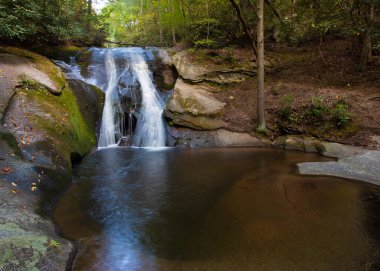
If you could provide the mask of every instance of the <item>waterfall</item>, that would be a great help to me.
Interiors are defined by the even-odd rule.
[[[146,60],[145,51],[141,48],[124,48],[102,49],[92,48],[93,61],[89,68],[91,76],[88,80],[103,89],[105,93],[105,102],[101,126],[98,147],[104,147],[115,146],[121,141],[127,142],[129,146],[142,147],[161,147],[165,146],[165,130],[162,114],[163,116],[164,101],[160,96],[153,82],[153,77]]]
[[[135,133],[133,143],[134,146],[159,147],[165,146],[165,131],[162,118],[163,112],[164,102],[158,94],[156,89],[151,79],[151,73],[146,62],[140,53],[131,53],[131,67],[141,86],[142,96],[142,106]]]
[[[91,48],[91,62],[88,67],[88,78],[83,77],[80,67],[76,62],[73,56],[68,64],[62,61],[54,61],[66,74],[67,78],[78,80],[97,86],[105,92],[105,101],[98,143],[98,147],[105,147],[116,146],[121,142],[130,146],[139,147],[165,147],[165,130],[163,116],[164,101],[160,95],[153,81],[153,76],[147,61],[148,55],[153,53],[140,48],[134,47],[128,48],[115,48],[111,49],[101,48]]]
[[[107,51],[105,59],[105,70],[107,75],[108,83],[107,87],[105,91],[105,102],[103,110],[102,120],[98,145],[100,147],[106,147],[116,145],[117,141],[116,140],[117,136],[122,133],[119,129],[120,129],[115,122],[115,113],[120,111],[118,109],[118,103],[115,103],[115,98],[118,99],[117,94],[115,92],[118,82],[117,77],[117,73],[115,61],[112,54],[112,51]]]

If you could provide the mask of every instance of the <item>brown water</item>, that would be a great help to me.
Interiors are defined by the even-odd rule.
[[[376,186],[329,177],[299,176],[296,169],[296,162],[327,160],[317,155],[286,151],[248,148],[242,149],[192,149],[188,150],[170,149],[155,150],[122,148],[100,150],[88,156],[76,170],[75,182],[60,200],[55,212],[55,218],[65,237],[77,241],[78,251],[73,270],[121,270],[125,271],[144,270],[197,270],[202,271],[255,270],[380,270],[380,215],[380,188]]]

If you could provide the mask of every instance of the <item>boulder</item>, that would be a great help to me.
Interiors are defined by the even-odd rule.
[[[172,57],[172,62],[176,68],[181,78],[186,81],[193,83],[198,83],[206,81],[218,84],[227,84],[240,82],[246,79],[255,75],[257,67],[254,62],[248,67],[239,66],[233,67],[225,67],[227,66],[213,64],[209,62],[200,63],[193,61],[188,51],[184,50],[177,53]]]
[[[1,49],[4,53],[0,55],[0,70],[9,65],[10,69],[6,75],[0,73],[0,104],[5,105],[1,107],[0,150],[0,250],[0,270],[65,270],[72,248],[71,243],[60,238],[55,232],[52,222],[37,214],[36,210],[46,215],[51,212],[52,205],[57,195],[65,189],[71,180],[72,162],[89,152],[96,142],[95,138],[96,112],[102,110],[94,104],[102,104],[104,95],[91,88],[77,87],[72,83],[73,91],[58,68],[46,58],[22,49],[6,47]]]
[[[151,65],[151,69],[153,70],[153,74],[155,82],[160,90],[166,91],[173,90],[179,75],[175,67],[171,62],[171,59],[168,52],[163,49],[158,49],[155,52],[155,59]]]
[[[286,138],[284,148],[288,150],[295,150],[304,151],[305,149],[304,142],[302,138],[289,136],[289,137]]]
[[[220,119],[220,117],[226,104],[212,97],[212,94],[206,91],[199,86],[186,83],[179,79],[176,84],[174,92],[167,104],[165,110],[165,117],[169,119],[172,124],[188,127],[197,130],[214,130],[222,127],[226,124]]]
[[[215,146],[226,147],[240,147],[244,146],[259,147],[267,147],[271,145],[269,141],[258,138],[247,133],[243,133],[233,132],[223,129],[220,129],[215,132]]]
[[[11,89],[20,82],[29,78],[45,86],[48,90],[54,94],[60,94],[65,85],[64,75],[59,71],[58,67],[54,66],[50,60],[37,54],[24,50],[18,49],[11,47],[0,47],[0,69],[2,72],[1,77],[8,79],[4,81],[12,82]],[[27,77],[22,78],[23,75]]]
[[[357,154],[364,152],[362,151],[364,150],[359,147],[344,145],[339,143],[329,142],[316,142],[315,145],[319,153],[325,156],[329,157],[338,158],[342,158]]]
[[[168,140],[169,146],[201,147],[240,147],[244,146],[257,147],[266,147],[270,146],[270,142],[266,140],[262,140],[247,133],[241,133],[229,131],[224,129],[220,129],[211,131],[196,131],[188,128],[176,127],[168,127]]]

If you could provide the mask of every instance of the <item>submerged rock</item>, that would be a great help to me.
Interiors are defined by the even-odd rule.
[[[333,176],[363,181],[375,184],[380,185],[380,169],[379,165],[380,159],[380,151],[367,151],[360,154],[348,156],[340,159],[336,162],[319,162],[299,163],[298,167],[301,174],[316,175],[324,175]]]
[[[165,110],[165,116],[174,124],[198,130],[214,130],[222,127],[226,124],[219,118],[226,104],[212,97],[212,95],[197,85],[191,85],[186,83],[179,79],[176,84],[174,92],[167,104]]]

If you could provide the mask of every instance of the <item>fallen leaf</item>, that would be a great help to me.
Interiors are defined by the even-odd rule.
[[[8,174],[12,172],[14,170],[10,167],[5,167],[1,169],[0,172],[3,174]]]
[[[14,195],[15,193],[16,195],[17,191],[13,189],[11,191]]]

